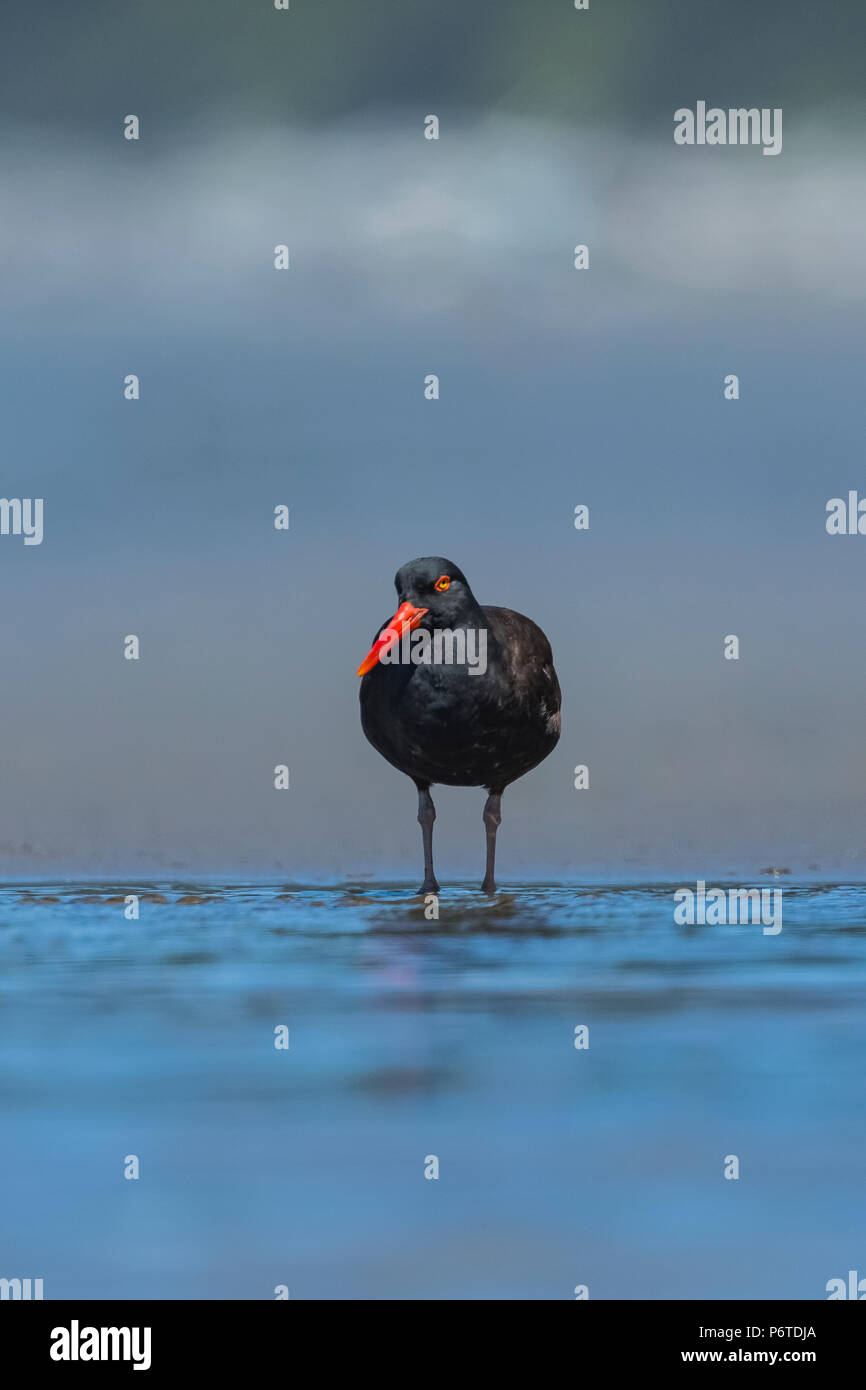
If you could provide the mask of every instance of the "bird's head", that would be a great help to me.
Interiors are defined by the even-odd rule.
[[[410,603],[413,607],[426,609],[425,626],[436,627],[457,623],[469,616],[476,608],[475,600],[465,576],[458,566],[444,557],[426,557],[412,561],[400,568],[395,577],[395,586],[400,603]]]
[[[443,557],[426,557],[407,562],[397,573],[394,580],[400,605],[359,667],[358,674],[363,675],[377,663],[379,657],[407,633],[422,625],[427,628],[452,628],[471,621],[478,607],[467,580],[458,566]]]

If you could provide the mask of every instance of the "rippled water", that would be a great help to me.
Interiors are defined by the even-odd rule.
[[[489,904],[474,887],[442,891],[439,921],[427,921],[411,886],[210,884],[12,886],[0,891],[0,1277],[43,1277],[46,1297],[271,1298],[280,1283],[296,1298],[569,1298],[579,1282],[596,1298],[825,1297],[826,1280],[866,1266],[866,1067],[866,887],[768,882],[784,889],[784,930],[766,937],[758,926],[680,927],[673,922],[672,887],[534,885],[502,892]],[[141,893],[140,920],[124,919],[124,894]],[[140,1180],[123,1179],[124,1158],[140,1158]],[[740,1180],[723,1180],[724,1160],[738,1155]],[[290,1050],[274,1049],[274,1028],[290,1028]],[[579,1024],[590,1028],[589,1050],[572,1045]],[[423,1177],[428,1154],[439,1158],[439,1180]]]

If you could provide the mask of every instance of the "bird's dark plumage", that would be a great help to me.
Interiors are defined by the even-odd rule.
[[[548,639],[533,621],[509,609],[479,605],[461,569],[443,557],[425,557],[401,567],[394,580],[400,602],[397,614],[380,628],[365,664],[360,692],[362,727],[367,738],[386,760],[413,779],[419,791],[419,819],[424,833],[425,879],[422,891],[437,890],[432,868],[432,822],[436,814],[428,790],[433,783],[484,787],[490,793],[484,815],[488,841],[488,858],[484,889],[493,892],[493,853],[499,818],[499,799],[506,786],[536,766],[553,750],[559,738],[561,696]],[[394,659],[401,647],[405,655],[419,628],[432,636],[448,632],[465,635],[470,662],[401,662]],[[487,668],[471,673],[471,657],[479,658],[483,644]],[[381,640],[380,634],[389,628],[393,635]]]

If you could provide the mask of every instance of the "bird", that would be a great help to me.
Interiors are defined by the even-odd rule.
[[[491,896],[496,893],[495,868],[496,837],[501,820],[501,797],[507,786],[533,769],[554,750],[561,733],[561,693],[548,637],[532,620],[508,608],[479,605],[461,568],[441,555],[412,560],[398,570],[394,581],[400,606],[380,628],[358,671],[362,730],[370,744],[394,767],[411,778],[417,788],[424,866],[421,894],[440,893],[433,866],[432,837],[436,811],[429,789],[435,784],[484,788],[488,793],[482,816],[486,837],[486,860],[482,891]]]

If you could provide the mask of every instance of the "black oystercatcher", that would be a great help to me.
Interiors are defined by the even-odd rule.
[[[424,863],[423,893],[438,892],[432,858],[432,831],[436,813],[429,791],[431,784],[484,787],[489,792],[483,813],[487,845],[486,869],[482,890],[495,893],[494,866],[496,833],[500,822],[500,799],[505,787],[539,764],[554,748],[560,736],[561,695],[548,639],[535,622],[507,608],[479,606],[460,567],[442,557],[425,557],[404,565],[394,578],[400,607],[379,633],[359,669],[361,717],[364,734],[384,758],[414,781],[419,793],[418,819],[422,828]]]

